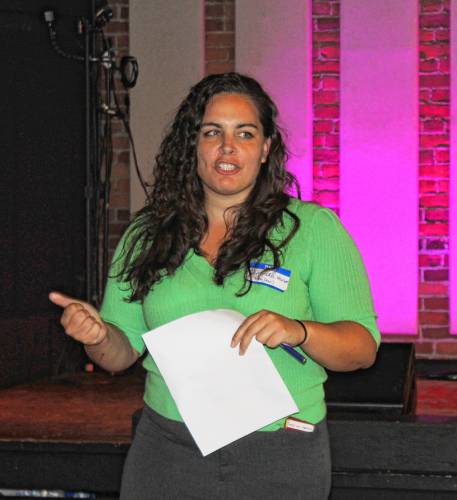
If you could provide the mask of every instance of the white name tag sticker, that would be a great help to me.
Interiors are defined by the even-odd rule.
[[[287,289],[291,275],[291,271],[283,268],[277,268],[273,269],[270,265],[256,262],[250,262],[250,268],[251,276],[250,281],[253,283],[261,284],[277,290],[283,292]]]

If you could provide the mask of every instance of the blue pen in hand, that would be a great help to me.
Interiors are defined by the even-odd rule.
[[[282,343],[278,345],[302,364],[306,363],[307,359],[306,357],[294,349],[293,347],[286,343]]]

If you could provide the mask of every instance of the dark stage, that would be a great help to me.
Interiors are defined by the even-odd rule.
[[[98,498],[109,499],[117,497],[122,466],[131,438],[132,414],[142,406],[143,371],[139,368],[129,373],[113,376],[99,372],[67,375],[1,390],[0,405],[0,488],[31,489],[55,489],[95,492]],[[333,499],[434,499],[457,498],[457,382],[417,378],[417,403],[415,416],[383,416],[379,413],[329,414],[329,420],[333,457]]]

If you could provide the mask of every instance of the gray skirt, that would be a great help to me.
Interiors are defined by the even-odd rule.
[[[314,431],[309,433],[283,429],[271,432],[255,432],[205,457],[202,456],[187,428],[184,424],[164,418],[146,406],[143,411],[124,468],[120,500],[199,499],[203,500],[226,499],[264,499],[278,500],[298,499],[327,500],[330,490],[331,470],[328,432],[325,420],[315,426]]]

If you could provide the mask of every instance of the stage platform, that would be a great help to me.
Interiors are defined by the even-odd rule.
[[[47,489],[94,492],[99,499],[117,498],[123,462],[131,440],[132,414],[142,406],[143,373],[140,368],[133,372],[115,376],[99,372],[65,376],[0,390],[0,488],[29,489]],[[333,467],[333,486],[332,500],[347,499],[425,499],[430,500],[457,498],[457,381],[424,380],[419,378],[417,382],[417,406],[415,415],[396,418],[382,417],[375,414],[329,414],[329,425],[332,441]]]

